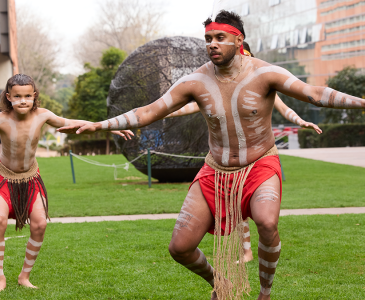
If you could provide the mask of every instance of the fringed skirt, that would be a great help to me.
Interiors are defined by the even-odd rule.
[[[281,174],[280,163],[276,146],[274,145],[270,150],[257,160],[249,165],[242,168],[238,167],[224,167],[215,162],[211,154],[207,155],[204,166],[197,176],[194,181],[199,180],[201,188],[215,219],[214,226],[214,232],[215,236],[214,243],[214,272],[215,284],[214,289],[218,295],[218,299],[243,299],[244,294],[248,294],[250,290],[246,266],[241,263],[237,264],[236,261],[243,261],[244,251],[243,246],[243,221],[247,216],[251,216],[249,205],[249,201],[256,188],[262,183],[277,173],[281,181]],[[250,175],[250,171],[254,168],[256,174]],[[257,168],[254,166],[257,161]]]
[[[9,207],[9,218],[13,218],[16,219],[16,229],[21,229],[28,223],[29,225],[29,218],[34,203],[39,193],[45,212],[45,217],[49,219],[48,212],[48,201],[46,189],[39,173],[38,164],[36,160],[35,162],[27,172],[23,173],[16,173],[7,168],[0,162],[0,195],[7,203]]]

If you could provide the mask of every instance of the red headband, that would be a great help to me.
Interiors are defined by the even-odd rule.
[[[211,22],[210,24],[206,26],[206,28],[205,32],[207,32],[213,30],[219,30],[224,31],[230,34],[237,36],[241,34],[242,34],[238,29],[230,25],[222,23]],[[244,51],[243,44],[240,49],[241,54],[245,55],[244,54]]]

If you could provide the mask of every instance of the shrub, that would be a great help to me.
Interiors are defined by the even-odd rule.
[[[346,147],[365,146],[365,124],[322,124],[318,126],[324,131],[320,136],[315,131],[308,129],[300,129],[298,132],[298,136],[300,148],[315,148],[338,147]]]

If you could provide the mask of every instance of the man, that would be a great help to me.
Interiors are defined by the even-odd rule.
[[[257,225],[259,236],[259,272],[261,288],[259,299],[269,299],[276,267],[280,254],[281,245],[277,227],[280,208],[281,192],[281,180],[280,165],[271,128],[271,116],[277,91],[300,100],[322,107],[364,109],[365,100],[354,97],[323,87],[314,87],[302,82],[286,70],[252,57],[242,56],[240,50],[244,37],[243,22],[237,14],[221,10],[213,23],[209,17],[204,23],[206,29],[205,40],[211,61],[193,73],[178,80],[163,97],[149,105],[135,109],[117,117],[100,123],[86,124],[77,130],[78,126],[65,126],[60,131],[64,132],[89,133],[101,130],[110,130],[143,127],[181,108],[192,100],[196,101],[208,124],[210,153],[206,159],[206,163],[191,186],[176,223],[169,248],[172,257],[178,262],[205,279],[214,289],[211,299],[239,299],[248,288],[245,284],[244,266],[236,264],[237,254],[244,255],[242,249],[236,250],[243,232],[238,225],[249,215]],[[215,240],[215,270],[209,265],[204,255],[197,247],[208,230],[224,236],[223,242],[219,236]],[[230,237],[235,243],[226,243],[230,232]]]

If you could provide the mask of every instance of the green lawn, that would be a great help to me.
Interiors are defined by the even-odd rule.
[[[17,234],[13,226],[9,226],[5,236],[25,235],[28,237],[7,239],[4,268],[8,286],[6,290],[0,293],[0,299],[47,299],[171,299],[175,300],[192,299],[210,299],[210,287],[200,278],[173,261],[170,256],[167,249],[174,224],[174,220],[150,221],[132,221],[71,224],[49,224],[43,246],[31,275],[31,282],[39,286],[40,290],[32,290],[17,286],[17,277],[21,269],[24,257],[25,245],[29,235],[28,228]],[[365,299],[365,239],[365,215],[342,215],[338,216],[295,216],[281,217],[279,227],[282,243],[282,252],[274,282],[272,299],[339,299]],[[251,221],[251,234],[255,260],[248,264],[250,281],[252,289],[251,295],[247,299],[257,299],[259,289],[257,249],[258,238],[255,226]],[[211,260],[213,237],[207,234],[200,247]]]
[[[114,169],[95,166],[74,159],[77,184],[72,184],[72,178],[69,157],[59,157],[55,158],[38,158],[41,173],[49,194],[51,217],[70,216],[85,216],[131,214],[164,213],[175,213],[179,211],[190,184],[153,184],[152,189],[148,189],[146,176],[137,171],[131,164],[129,172],[123,169],[118,169],[118,178],[124,179],[115,181],[113,175]],[[329,163],[281,155],[286,181],[283,185],[283,191],[282,208],[308,208],[358,206],[365,206],[364,189],[365,168]],[[109,164],[120,164],[126,162],[124,156],[119,155],[111,156],[97,156],[88,158]]]

